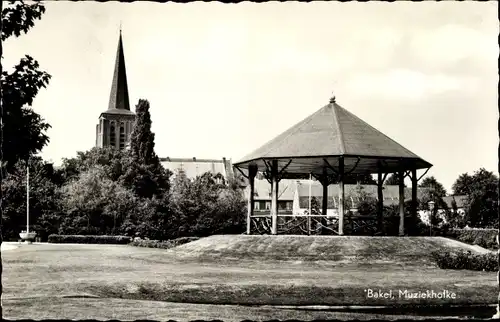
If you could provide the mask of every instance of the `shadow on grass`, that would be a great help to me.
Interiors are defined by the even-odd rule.
[[[114,298],[171,302],[205,304],[291,306],[310,306],[315,305],[338,306],[389,306],[393,309],[414,309],[420,306],[431,307],[461,306],[465,307],[495,302],[495,297],[491,294],[497,294],[496,287],[463,288],[459,287],[450,287],[448,283],[434,283],[435,290],[446,290],[457,294],[457,298],[407,298],[395,296],[391,299],[367,297],[364,287],[359,285],[349,285],[337,287],[290,284],[286,285],[258,284],[217,284],[159,283],[140,283],[97,285],[85,288],[85,292],[104,298]],[[413,286],[405,285],[391,285],[394,294],[398,294],[398,290],[408,290],[425,292],[426,286],[413,284]]]

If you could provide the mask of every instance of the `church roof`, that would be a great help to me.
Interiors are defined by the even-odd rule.
[[[261,171],[266,168],[263,160],[278,160],[281,169],[292,159],[286,171],[288,174],[321,173],[325,159],[336,169],[339,156],[344,156],[346,171],[356,164],[356,169],[353,174],[373,173],[377,171],[378,161],[382,162],[386,172],[394,172],[398,170],[398,161],[403,159],[413,167],[420,169],[432,167],[432,165],[356,116],[340,106],[332,98],[331,102],[251,153],[234,165],[247,168],[250,163],[255,162]],[[360,161],[356,160],[360,156]]]
[[[130,109],[128,88],[124,55],[122,36],[121,31],[120,31],[114,71],[110,95],[109,103],[108,108],[104,113],[108,114],[129,115],[136,115]]]
[[[214,174],[220,173],[225,177],[232,175],[232,167],[231,160],[226,158],[218,159],[208,159],[186,158],[172,158],[169,157],[165,158],[160,158],[160,161],[163,167],[170,170],[175,173],[175,170],[183,170],[188,178],[195,178],[196,176],[200,176],[207,172]]]

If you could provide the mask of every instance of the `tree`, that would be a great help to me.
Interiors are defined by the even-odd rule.
[[[207,172],[191,180],[187,178],[182,171],[178,171],[175,176],[172,183],[172,189],[170,198],[171,214],[168,218],[168,225],[167,229],[169,238],[188,236],[206,236],[215,234],[232,233],[241,233],[244,231],[246,212],[246,202],[241,189],[237,184],[231,185],[224,184],[217,180],[217,176]]]
[[[139,197],[151,198],[154,196],[162,197],[170,189],[169,180],[171,172],[163,168],[154,150],[154,133],[151,132],[151,126],[152,122],[149,110],[150,105],[147,100],[140,99],[136,107],[136,118],[134,127],[131,136],[130,148],[129,155],[125,163],[126,172],[122,179],[125,186],[131,188]]]
[[[437,181],[435,177],[434,176],[430,176],[423,179],[421,183],[420,182],[419,187],[424,188],[428,188],[431,193],[431,197],[434,196],[438,198],[442,198],[446,196],[446,191],[443,185]]]
[[[30,229],[37,232],[39,236],[45,239],[48,234],[57,232],[57,220],[60,207],[59,202],[60,198],[59,191],[55,182],[56,179],[52,164],[45,162],[40,157],[32,157],[29,162],[30,174],[30,191],[29,195],[30,199]],[[27,193],[26,188],[27,170],[25,161],[18,161],[11,171],[2,182],[2,204],[4,205],[2,214],[3,232],[5,238],[17,240],[21,231],[26,229],[27,202],[26,201]]]
[[[319,202],[317,197],[313,196],[311,198],[311,215],[317,215],[321,214],[321,206]]]
[[[64,158],[62,164],[58,172],[64,182],[69,182],[70,180],[78,178],[79,174],[87,171],[97,166],[102,167],[104,175],[112,181],[117,181],[120,177],[124,175],[125,171],[124,159],[125,155],[124,151],[117,150],[111,147],[95,147],[90,150],[83,152],[77,152],[77,156],[73,158]]]
[[[473,180],[473,177],[467,173],[462,173],[457,179],[452,186],[452,190],[454,195],[469,195],[471,191],[470,188],[472,184]]]
[[[386,185],[399,185],[399,173],[394,173],[390,175],[386,178],[386,179],[384,183]],[[406,187],[406,183],[404,186]]]
[[[432,201],[434,202],[434,209],[435,215],[439,209],[448,210],[448,205],[443,199],[446,195],[446,191],[444,187],[441,183],[437,181],[435,177],[431,176],[426,178],[418,185],[420,189],[421,188],[426,188],[420,201],[421,209],[429,210],[429,202]]]
[[[422,197],[420,201],[420,205],[422,209],[429,210],[429,202],[431,201],[435,202],[433,211],[430,214],[430,222],[433,227],[435,227],[441,224],[444,218],[437,215],[440,210],[442,214],[443,210],[445,214],[449,213],[448,204],[443,200],[446,195],[446,191],[443,185],[437,181],[437,180],[434,176],[430,176],[423,179],[419,186],[421,188],[426,188]]]
[[[18,160],[27,160],[29,156],[38,153],[49,141],[46,131],[51,126],[38,114],[31,109],[34,100],[40,89],[47,86],[51,77],[47,72],[41,71],[38,62],[27,54],[14,68],[11,72],[1,71],[2,107],[2,122],[3,126],[1,134],[3,160],[2,161],[2,169],[4,173],[12,169]],[[22,1],[14,1],[2,9],[2,42],[12,36],[19,37],[22,33],[26,33],[34,26],[35,20],[39,20],[46,9],[39,1],[28,5]]]
[[[159,164],[159,160],[154,150],[154,139],[155,135],[151,131],[152,122],[149,110],[150,106],[147,100],[140,99],[136,107],[136,118],[134,127],[131,136],[130,148],[131,154],[140,163],[148,165],[155,165]]]
[[[464,225],[465,227],[465,221],[463,216],[459,213],[457,203],[455,199],[453,198],[451,202],[451,209],[449,209],[446,213],[446,221],[449,223],[450,227],[459,228],[463,228]]]
[[[60,233],[69,234],[115,234],[118,230],[124,220],[124,215],[135,212],[136,198],[132,192],[128,190],[115,181],[110,180],[105,173],[105,169],[101,166],[97,166],[80,174],[77,180],[73,180],[63,187],[62,208],[65,214],[64,219],[61,224]]]
[[[369,193],[365,191],[365,189],[362,185],[358,185],[354,193],[354,198],[357,202],[356,203],[357,210],[360,215],[375,215],[377,211],[377,199]]]
[[[38,70],[38,64],[31,56],[25,56],[15,68],[14,72],[10,73],[4,71],[0,63],[0,73],[1,121],[0,140],[1,144],[0,149],[1,156],[0,165],[0,185],[6,173],[21,159],[27,160],[29,156],[41,150],[48,142],[48,137],[44,132],[49,128],[49,124],[45,123],[40,116],[27,107],[31,105],[40,88],[46,86],[50,77],[47,73]],[[5,8],[2,0],[0,6],[1,17],[0,32],[1,36],[0,43],[0,57],[3,58],[3,42],[13,35],[20,36],[22,32],[27,33],[34,25],[35,20],[40,19],[45,10],[44,6],[40,2],[28,5],[22,2],[11,2]],[[2,240],[3,223],[0,222],[0,245]],[[0,260],[0,275],[3,268]],[[0,282],[0,296],[2,292],[2,286]],[[2,311],[0,306],[0,318],[2,318]]]
[[[466,217],[469,225],[473,227],[495,227],[498,223],[498,177],[492,172],[488,171],[483,168],[481,168],[473,174],[469,186],[469,192],[466,204]]]

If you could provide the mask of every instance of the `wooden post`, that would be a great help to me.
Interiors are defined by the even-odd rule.
[[[339,235],[343,235],[344,215],[344,199],[345,195],[344,188],[344,158],[340,156],[339,161],[339,184],[340,188],[339,195],[339,205],[338,209],[339,213],[338,212],[339,220],[338,219],[339,226],[338,231]]]
[[[311,194],[312,178],[312,174],[310,174],[309,183],[309,205],[308,203],[309,208],[307,220],[307,234],[310,235],[311,231],[311,221],[312,209],[311,198],[312,200]]]
[[[278,176],[277,178],[278,172],[278,164],[277,160],[272,160],[271,179],[272,190],[271,207],[272,229],[271,234],[276,235],[277,233],[277,229],[278,207]]]
[[[320,222],[322,226],[321,229],[321,234],[325,233],[324,232],[324,226],[326,226],[327,207],[328,203],[328,184],[327,169],[324,165],[322,178],[321,182],[323,190],[322,197],[322,216]]]
[[[413,227],[411,227],[412,231],[414,231],[418,216],[417,209],[417,200],[418,202],[417,195],[417,171],[416,169],[412,169],[411,182],[412,180],[412,201],[411,205],[412,223]]]
[[[377,220],[378,232],[383,235],[383,182],[383,178],[381,170],[378,171],[377,192]]]
[[[254,213],[254,187],[255,177],[257,173],[257,166],[254,164],[250,164],[248,169],[249,189],[248,207],[247,216],[247,235],[251,235],[251,219]]]
[[[325,174],[325,176],[322,179],[321,183],[322,183],[323,192],[322,201],[322,215],[326,217],[327,213],[328,191],[328,181]],[[324,172],[326,172],[325,170]]]
[[[404,236],[404,214],[405,216],[404,209],[404,201],[405,197],[404,192],[404,173],[401,169],[398,176],[399,182],[399,212],[400,216],[399,231],[399,236]]]

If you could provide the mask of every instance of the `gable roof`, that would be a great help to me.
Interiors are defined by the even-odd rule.
[[[447,196],[442,199],[446,202],[446,203],[451,210],[452,208],[452,203],[454,199],[458,208],[465,208],[467,201],[467,195],[453,195],[451,196]]]
[[[345,156],[346,168],[356,163],[357,156],[361,158],[353,174],[361,174],[377,172],[378,160],[383,160],[386,170],[395,170],[390,172],[395,172],[399,165],[399,160],[403,159],[417,169],[428,168],[432,165],[337,104],[333,99],[330,103],[304,119],[237,162],[236,166],[246,167],[253,162],[257,164],[260,169],[265,169],[264,159],[268,160],[279,159],[279,167],[284,167],[290,159],[294,159],[286,170],[289,174],[310,173],[321,173],[324,163],[322,159],[326,159],[334,168],[339,156]]]
[[[281,180],[278,185],[278,200],[283,201],[293,201],[296,188],[296,183],[292,180]],[[258,201],[265,200],[271,200],[271,186],[269,182],[265,180],[254,180],[254,200]],[[248,200],[249,189],[245,189],[244,195]]]

